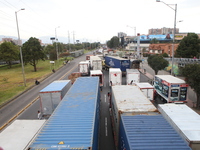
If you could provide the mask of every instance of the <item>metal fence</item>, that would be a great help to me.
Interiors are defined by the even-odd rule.
[[[183,67],[187,64],[196,64],[194,63],[200,64],[200,59],[188,58],[174,58],[174,63],[178,64],[178,66]],[[171,60],[172,62],[172,58],[165,58],[166,60],[170,62]]]

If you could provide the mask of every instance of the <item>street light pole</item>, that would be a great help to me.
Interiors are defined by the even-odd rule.
[[[22,72],[23,76],[24,85],[26,88],[26,81],[24,69],[23,58],[21,46],[20,39],[19,28],[18,23],[17,12],[21,11],[22,10],[26,10],[23,8],[15,12],[16,20],[17,27],[18,37],[18,44],[20,51],[21,64],[22,68]]]
[[[177,4],[166,4],[165,2],[158,0],[155,1],[157,2],[161,2],[168,6],[169,7],[173,10],[175,11],[174,23],[174,27],[173,31],[174,33],[173,34],[173,38],[172,51],[172,64],[171,75],[173,75],[173,71],[174,59],[174,46],[175,40],[176,26],[176,20],[177,8]],[[174,8],[169,5],[175,5],[175,8]]]
[[[58,59],[58,51],[57,40],[57,36],[56,29],[60,27],[59,26],[55,28],[55,35],[56,47],[57,61]]]

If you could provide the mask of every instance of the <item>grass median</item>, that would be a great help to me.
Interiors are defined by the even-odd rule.
[[[47,61],[39,61],[37,65],[37,72],[34,72],[34,67],[29,64],[24,65],[24,69],[26,81],[26,88],[24,85],[23,75],[22,72],[22,68],[21,64],[16,64],[11,67],[13,68],[8,69],[6,65],[4,66],[0,66],[0,105],[4,103],[22,92],[35,84],[35,82],[36,78],[39,82],[40,81],[46,77],[51,73],[53,68],[56,70],[62,66],[63,64],[63,60],[55,61],[55,64],[51,64],[49,60],[45,60]]]

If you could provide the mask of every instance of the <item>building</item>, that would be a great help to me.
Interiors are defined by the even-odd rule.
[[[5,42],[12,42],[16,44],[17,46],[18,44],[18,40],[16,40],[12,38],[2,38],[2,43]],[[22,40],[20,40],[19,42],[20,46],[22,44]]]
[[[149,54],[164,54],[164,53],[168,54],[169,57],[172,57],[172,48],[173,44],[171,43],[160,43],[156,44],[150,44],[149,47]],[[174,44],[174,52],[175,52],[179,44]]]
[[[165,27],[158,29],[159,28],[155,29],[157,28],[153,29],[154,28],[150,29],[149,30],[148,34],[151,35],[157,35],[161,34],[164,35],[169,34],[173,34],[174,30],[174,28],[167,28]],[[176,28],[175,33],[175,34],[179,33],[179,28]]]
[[[118,35],[119,38],[127,36],[127,34],[123,32],[119,32]]]

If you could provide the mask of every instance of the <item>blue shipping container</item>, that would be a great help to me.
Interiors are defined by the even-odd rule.
[[[175,130],[169,124],[161,115],[152,116],[148,115],[144,115],[130,116],[121,115],[120,127],[119,136],[119,150],[191,150],[191,149]]]
[[[45,125],[33,141],[30,146],[30,150],[38,149],[47,150],[59,149],[60,150],[69,150],[73,149],[82,150],[97,150],[98,148],[99,112],[100,93],[99,88],[99,77],[78,77],[75,82],[59,104]]]
[[[126,72],[126,69],[130,69],[130,60],[123,58],[111,56],[105,56],[105,65],[110,67],[111,68],[120,68],[122,72]]]

